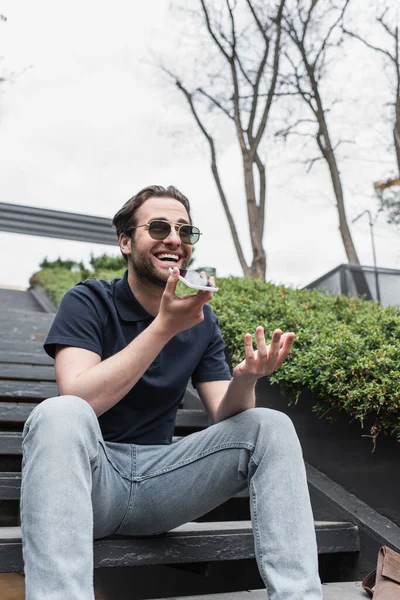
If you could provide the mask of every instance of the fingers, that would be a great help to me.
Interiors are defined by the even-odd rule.
[[[179,269],[176,267],[174,267],[171,272],[168,279],[165,288],[165,292],[163,293],[166,293],[170,295],[175,295],[177,284],[179,280]]]
[[[204,303],[209,302],[213,297],[213,292],[205,290],[199,290],[197,294],[198,296],[206,294],[207,295],[206,299],[202,298],[204,302]],[[211,285],[215,286],[215,281],[213,276],[209,276],[211,277],[208,280],[208,282],[212,284]],[[206,274],[205,271],[201,271],[199,275],[207,281]]]
[[[290,352],[295,336],[292,332],[283,334],[281,329],[276,329],[272,336],[271,343],[267,346],[265,341],[264,328],[260,325],[256,330],[256,335],[257,351],[254,351],[251,334],[246,334],[244,339],[245,353],[245,359],[246,367],[243,369],[250,374],[259,377],[270,375],[280,367]]]
[[[265,340],[264,331],[264,327],[260,326],[256,328],[256,340],[258,353],[258,357],[262,359],[266,358],[268,354],[268,349]]]
[[[275,371],[275,366],[278,360],[279,354],[281,347],[282,332],[280,329],[276,329],[273,334],[269,348],[269,355],[268,357],[272,367]]]
[[[294,332],[290,332],[283,335],[282,338],[284,338],[282,347],[279,354],[276,366],[276,369],[279,369],[284,361],[290,353],[294,342],[295,336]]]
[[[245,355],[246,361],[253,361],[255,357],[254,356],[254,351],[252,339],[252,335],[248,333],[244,335],[244,341]]]

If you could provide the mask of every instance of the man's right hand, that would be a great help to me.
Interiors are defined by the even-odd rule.
[[[179,269],[175,267],[169,277],[166,284],[165,290],[162,296],[159,313],[155,319],[166,334],[172,337],[178,333],[194,326],[202,322],[204,318],[203,309],[204,305],[212,299],[214,293],[200,290],[196,294],[192,294],[181,297],[176,295],[176,289],[179,278]],[[210,277],[209,281],[214,285],[214,278]]]

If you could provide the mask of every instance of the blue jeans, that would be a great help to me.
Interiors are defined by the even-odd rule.
[[[267,589],[269,600],[322,600],[322,595],[318,572],[316,541],[301,449],[290,419],[280,412],[262,408],[248,410],[170,445],[150,446],[104,442],[95,413],[87,402],[73,395],[46,399],[31,414],[24,428],[21,503],[22,534],[26,581],[26,600],[93,600],[93,539],[115,534],[142,535],[163,532],[197,518],[249,487],[252,522],[258,566]]]

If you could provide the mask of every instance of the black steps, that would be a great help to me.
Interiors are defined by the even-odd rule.
[[[94,568],[166,564],[236,560],[254,558],[254,540],[250,521],[227,522],[197,523],[189,523],[161,535],[139,538],[116,536],[94,541]],[[315,526],[319,553],[357,552],[359,549],[358,528],[350,523],[332,522],[316,522]],[[23,569],[21,537],[20,527],[2,527],[0,531],[0,572],[15,572]]]

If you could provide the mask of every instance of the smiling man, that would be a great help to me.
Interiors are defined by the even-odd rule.
[[[114,217],[120,248],[128,265],[124,278],[110,282],[90,279],[77,285],[65,294],[44,347],[54,358],[60,396],[46,400],[33,411],[25,426],[21,513],[27,600],[93,600],[93,539],[113,534],[148,535],[163,532],[199,517],[248,487],[249,491],[257,560],[270,600],[321,600],[314,527],[300,445],[289,418],[274,410],[255,408],[255,382],[279,368],[291,349],[295,334],[276,329],[268,346],[261,326],[256,329],[257,350],[253,348],[251,333],[244,336],[245,359],[230,373],[224,358],[224,346],[216,318],[208,303],[213,294],[205,290],[179,298],[175,293],[180,269],[187,265],[201,232],[192,224],[189,201],[175,187],[150,186],[132,197]],[[191,378],[214,425],[171,444],[177,409]]]

